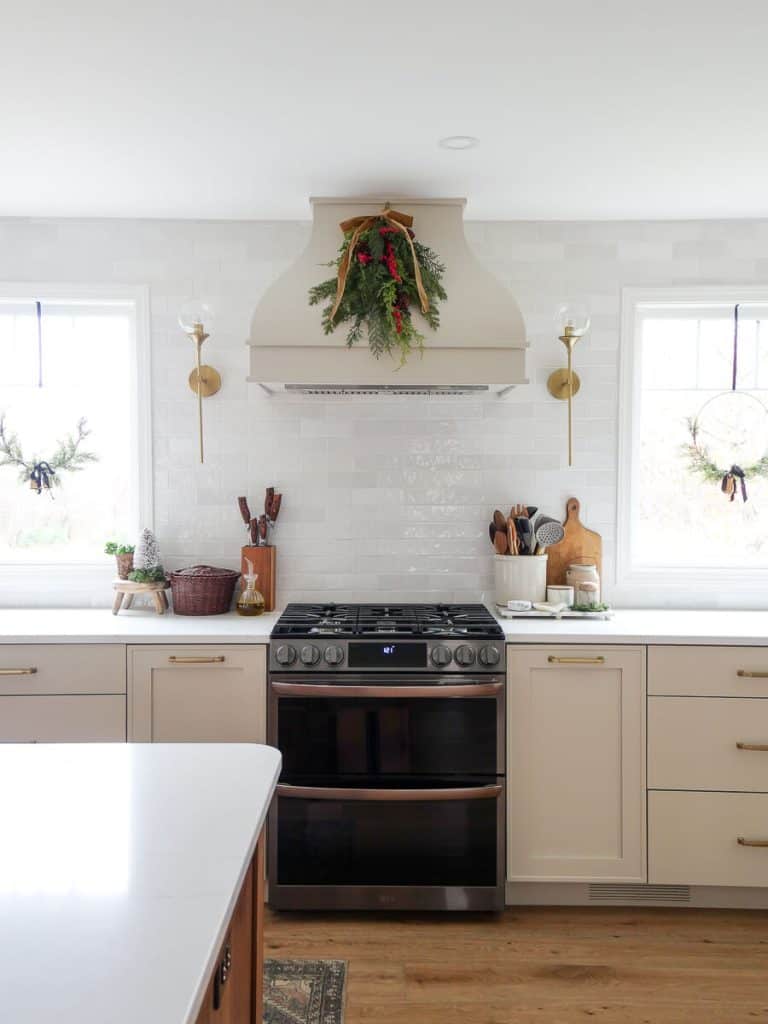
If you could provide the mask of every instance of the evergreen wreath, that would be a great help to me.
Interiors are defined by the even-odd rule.
[[[720,484],[722,491],[734,502],[737,490],[740,489],[743,501],[747,502],[746,480],[753,478],[768,478],[768,451],[757,462],[744,467],[733,465],[725,469],[719,467],[713,462],[706,446],[701,443],[698,417],[689,417],[686,421],[691,440],[683,446],[683,452],[687,458],[689,471],[700,476],[704,481]]]
[[[309,305],[327,302],[322,314],[324,333],[331,334],[339,323],[350,322],[346,341],[348,348],[361,341],[365,327],[370,350],[377,359],[385,354],[398,355],[401,367],[414,350],[423,351],[424,337],[413,323],[412,306],[417,305],[430,328],[436,330],[439,325],[438,301],[448,298],[440,282],[446,269],[435,252],[415,239],[411,226],[414,218],[385,207],[379,215],[353,218],[340,224],[344,237],[338,257],[327,265],[337,267],[337,275],[311,288],[309,294]]]
[[[20,482],[27,483],[39,494],[44,490],[51,491],[53,486],[61,486],[60,471],[76,472],[82,470],[88,464],[98,461],[98,456],[91,452],[80,450],[81,443],[92,433],[87,428],[87,421],[83,417],[77,422],[75,435],[68,435],[65,439],[58,442],[58,446],[49,460],[42,460],[36,456],[31,460],[26,460],[17,435],[6,431],[5,415],[0,413],[0,466],[11,465],[20,467]]]

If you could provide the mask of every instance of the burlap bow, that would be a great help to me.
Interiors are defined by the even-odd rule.
[[[376,215],[354,217],[340,223],[340,228],[345,235],[352,230],[353,233],[338,272],[336,296],[329,319],[334,319],[344,294],[348,274],[360,236],[379,220],[384,220],[391,226],[402,233],[409,245],[413,261],[414,278],[423,314],[427,313],[430,307],[429,300],[423,285],[420,269],[412,239],[408,231],[413,222],[413,217],[391,209],[387,206]]]

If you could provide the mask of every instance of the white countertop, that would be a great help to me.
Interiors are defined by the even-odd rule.
[[[80,609],[70,608],[56,609],[0,609],[0,643],[260,643],[266,643],[280,612],[276,611],[253,617],[241,616],[234,612],[211,616],[181,616],[168,613],[161,616],[148,609],[121,611],[115,616],[106,608]]]
[[[195,1020],[238,893],[262,827],[280,769],[280,754],[270,747],[248,744],[135,744],[29,745],[0,745],[0,873],[0,964],[1,1020],[13,1024],[188,1024]]]
[[[208,644],[241,643],[266,643],[280,612],[276,611],[252,618],[240,616],[233,612],[217,616],[178,616],[171,614],[160,616],[149,610],[132,610],[113,616],[108,609],[0,609],[0,643],[204,643]],[[768,611],[650,610],[618,609],[611,620],[556,619],[500,619],[508,643],[599,643],[768,645]]]
[[[640,610],[618,609],[609,620],[571,619],[500,619],[508,643],[615,643],[721,645],[749,645],[768,646],[768,611],[660,610]]]

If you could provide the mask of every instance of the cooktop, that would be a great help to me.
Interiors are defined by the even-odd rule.
[[[418,638],[435,637],[456,638],[467,637],[481,639],[503,637],[503,630],[497,621],[483,604],[348,604],[322,603],[314,604],[290,603],[272,629],[271,638],[303,637],[379,637]]]

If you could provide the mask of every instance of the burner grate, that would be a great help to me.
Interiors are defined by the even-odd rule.
[[[409,604],[387,605],[381,604],[337,605],[333,603],[321,604],[295,604],[288,605],[272,631],[273,637],[332,636],[457,637],[493,638],[502,635],[501,627],[485,606],[478,604]]]

